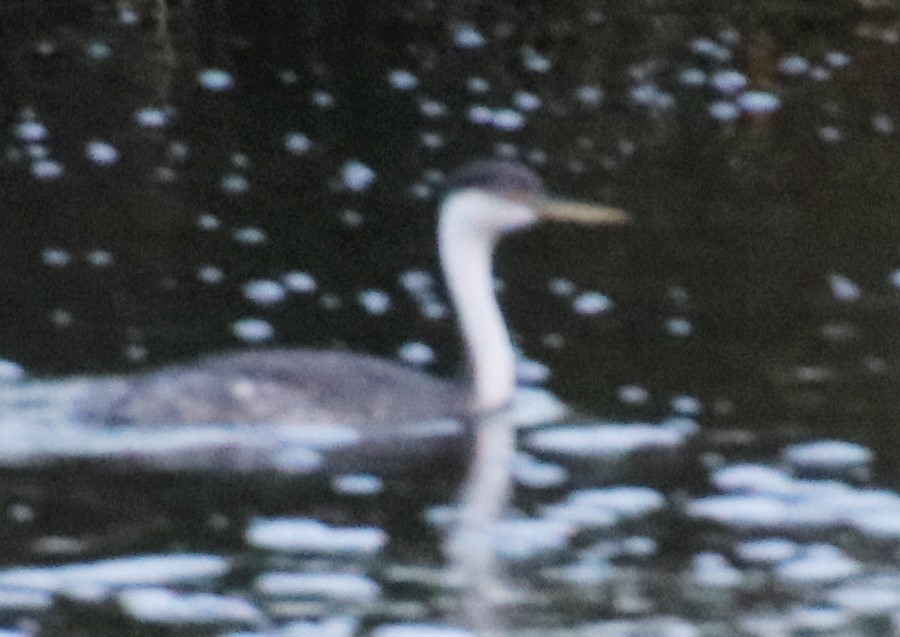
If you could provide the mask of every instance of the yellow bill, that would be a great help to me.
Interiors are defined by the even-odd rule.
[[[618,208],[595,204],[562,200],[548,200],[538,207],[536,211],[540,218],[552,221],[565,221],[584,224],[605,225],[621,225],[630,223],[631,219],[627,212]]]

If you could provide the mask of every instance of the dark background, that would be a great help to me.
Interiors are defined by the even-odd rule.
[[[222,2],[7,2],[1,6],[0,109],[5,124],[0,141],[0,354],[40,376],[122,371],[240,345],[231,328],[239,317],[261,317],[274,325],[277,342],[347,347],[394,356],[402,342],[424,341],[438,353],[434,371],[449,374],[458,366],[458,342],[451,319],[423,319],[397,277],[411,268],[437,272],[432,235],[434,194],[443,172],[473,157],[506,154],[534,163],[556,193],[622,205],[638,219],[634,227],[615,232],[544,228],[504,243],[497,262],[506,313],[525,353],[552,367],[551,389],[594,415],[652,418],[668,412],[671,397],[686,394],[701,400],[703,424],[761,431],[800,429],[860,440],[876,447],[886,466],[896,466],[899,290],[892,278],[900,266],[896,126],[900,68],[892,4],[757,2],[725,7],[716,2],[377,2]],[[742,71],[750,89],[772,92],[782,105],[775,113],[718,121],[709,106],[735,97],[711,86],[690,87],[678,78],[687,69]],[[240,291],[249,279],[275,279],[289,270],[309,271],[319,284],[315,295],[293,295],[275,306],[255,306]],[[583,316],[547,288],[554,276],[608,295],[616,307],[602,316]],[[471,107],[512,108],[523,91],[541,100],[516,131],[472,122]],[[377,173],[372,187],[358,194],[340,186],[340,169],[349,159],[363,162]],[[370,316],[355,299],[365,289],[384,289],[394,302],[385,316]],[[202,88],[196,76],[208,67],[228,70],[235,86],[219,93]],[[119,161],[106,167],[87,160],[85,144],[99,139],[119,149]],[[17,124],[34,115],[49,131],[37,150],[15,133]],[[140,127],[134,113],[147,106],[169,109],[167,127]],[[35,152],[65,167],[59,179],[38,179],[32,174]],[[302,132],[314,143],[308,153],[295,157],[283,147],[288,132]],[[858,285],[858,299],[840,300],[830,290],[836,275]],[[268,239],[260,245],[241,244],[232,233],[244,227],[262,228]],[[645,387],[649,400],[634,406],[620,401],[621,386]],[[49,267],[41,258],[47,248],[62,248],[72,259],[65,267]],[[225,279],[214,286],[198,280],[197,269],[207,264],[221,268]],[[418,83],[401,91],[388,80],[393,70],[411,71]],[[250,189],[233,195],[220,186],[228,175],[244,175]],[[471,27],[484,37],[479,46],[459,45],[454,34]],[[690,320],[690,335],[674,336],[665,326],[671,317]],[[806,58],[810,69],[798,74],[784,70],[790,55]],[[578,98],[582,85],[602,88],[599,105]],[[219,230],[201,230],[196,220],[207,212],[221,221]],[[91,265],[90,255],[99,249],[113,256],[109,266]],[[347,209],[362,216],[358,227],[341,221]],[[444,115],[430,116],[422,103],[442,103]],[[321,296],[336,295],[342,307],[325,309]],[[472,91],[471,77],[486,80],[486,92]],[[440,135],[439,149],[422,142],[426,134]]]

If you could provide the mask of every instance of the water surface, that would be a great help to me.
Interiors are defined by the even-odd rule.
[[[3,8],[4,123],[0,177],[0,355],[44,382],[131,371],[213,350],[270,343],[344,347],[398,357],[445,375],[458,368],[458,343],[433,256],[434,203],[444,172],[476,156],[513,156],[536,166],[556,193],[627,207],[639,223],[619,232],[542,228],[503,243],[497,263],[503,302],[523,354],[548,366],[529,373],[584,414],[546,432],[522,431],[514,508],[499,540],[504,571],[519,589],[506,614],[521,634],[700,635],[891,635],[897,632],[896,524],[900,227],[897,220],[898,39],[895,6],[844,2],[758,4],[727,8],[709,3],[525,3],[262,3],[20,3]],[[443,506],[456,498],[453,476],[380,483],[367,475],[330,478],[314,489],[296,476],[105,472],[93,463],[48,463],[4,464],[5,557],[0,579],[1,624],[14,634],[133,631],[334,635],[402,634],[393,624],[459,625],[458,597],[440,551]],[[19,428],[8,449],[38,436],[24,425],[40,405],[27,397],[44,386],[29,381],[3,387],[4,421]],[[331,536],[338,545],[291,546],[286,538]]]

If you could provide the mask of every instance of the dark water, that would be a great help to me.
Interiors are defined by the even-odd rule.
[[[857,442],[875,453],[850,472],[831,456],[812,476],[839,479],[844,491],[790,496],[798,510],[849,499],[895,519],[888,489],[896,488],[900,285],[898,17],[893,3],[644,3],[136,2],[7,3],[0,10],[3,132],[0,165],[0,355],[41,378],[124,371],[255,341],[348,347],[390,356],[430,349],[436,373],[451,373],[459,363],[452,319],[409,287],[409,272],[437,273],[433,245],[435,195],[444,172],[475,156],[510,155],[535,165],[555,193],[620,205],[634,214],[635,226],[614,232],[543,228],[503,243],[498,260],[504,308],[524,354],[549,366],[548,389],[592,418],[659,423],[674,415],[697,423],[673,456],[633,455],[622,467],[538,449],[536,455],[567,466],[567,482],[539,489],[519,485],[520,514],[542,520],[573,491],[608,485],[643,485],[666,497],[611,527],[579,521],[560,545],[508,567],[538,573],[511,616],[548,634],[772,635],[897,633],[896,531],[876,531],[847,507],[826,521],[708,529],[694,498],[715,493],[773,491],[771,486],[725,488],[714,473],[751,460],[803,480],[809,471],[790,459],[784,445],[821,438]],[[380,625],[407,620],[454,624],[454,591],[440,584],[439,531],[421,521],[422,501],[452,501],[453,479],[387,485],[380,496],[337,496],[276,479],[99,475],[75,463],[50,472],[26,463],[5,477],[3,535],[8,569],[141,554],[205,554],[182,573],[129,585],[97,583],[95,573],[49,574],[54,585],[0,579],[0,594],[11,597],[0,624],[25,634],[104,634],[102,630],[168,630],[134,612],[126,596],[109,603],[105,588],[224,595],[237,606],[172,627],[218,634],[240,626],[271,634],[367,635]],[[388,548],[341,551],[260,547],[250,530],[262,517],[306,515],[343,527],[374,525],[393,539]],[[741,555],[744,538],[792,540],[784,559],[828,564],[826,544],[861,566],[812,584]],[[277,589],[269,574],[332,571],[369,578],[333,584],[336,594]],[[889,598],[882,609],[862,612],[835,592],[853,586]],[[710,563],[716,583],[690,579]],[[187,598],[188,607],[215,606],[215,600]],[[559,569],[578,564],[583,577]]]

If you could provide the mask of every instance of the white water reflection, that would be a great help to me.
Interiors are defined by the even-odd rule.
[[[76,563],[58,566],[13,568],[0,571],[0,586],[50,592],[65,592],[80,595],[91,590],[93,596],[101,597],[123,586],[180,585],[206,585],[219,579],[231,569],[230,560],[221,556],[206,554],[166,554],[123,557],[86,563]]]
[[[134,625],[217,626],[234,634],[278,636],[300,634],[368,636],[412,629],[451,634],[465,625],[502,627],[507,621],[509,635],[668,635],[701,634],[699,621],[740,628],[748,636],[768,637],[778,631],[808,630],[819,621],[857,635],[864,625],[882,625],[900,611],[900,573],[888,565],[898,540],[865,520],[888,524],[900,496],[890,490],[845,482],[845,464],[828,462],[860,447],[837,441],[784,448],[780,456],[797,459],[810,449],[818,470],[836,474],[816,481],[793,474],[805,467],[770,464],[720,460],[708,471],[705,492],[690,496],[674,473],[653,486],[627,483],[628,466],[666,449],[685,456],[704,434],[694,429],[689,438],[671,438],[672,425],[569,423],[519,433],[508,427],[488,445],[487,482],[482,475],[459,506],[429,509],[432,522],[451,537],[452,560],[443,565],[435,553],[424,562],[399,560],[388,547],[402,541],[386,529],[360,522],[336,525],[314,517],[253,517],[243,522],[238,552],[142,555],[43,567],[18,567],[0,571],[0,605],[12,613],[46,613],[57,607],[52,597],[34,592],[80,591],[76,604],[92,608],[112,600]],[[531,442],[534,464],[550,452],[567,468],[559,475],[563,489],[511,483],[516,447]],[[326,449],[341,442],[340,433],[296,432],[279,437],[279,445],[295,440]],[[597,468],[578,462],[586,458],[608,465],[610,457],[619,457],[621,476],[608,486],[596,483]],[[560,627],[562,617],[578,616],[592,607],[617,618]],[[557,429],[566,440],[580,429],[578,446],[540,446]],[[606,457],[587,443],[605,438],[624,441]],[[671,603],[699,614],[696,618],[666,615]],[[540,632],[517,625],[522,615],[547,626]],[[106,461],[122,451],[107,443],[89,447],[106,454]],[[235,578],[246,582],[250,596],[222,585]],[[673,567],[671,547],[672,542],[688,542]],[[146,451],[153,436],[167,436],[145,430],[141,448]],[[20,402],[35,407],[35,393],[22,392]],[[773,581],[781,588],[778,599],[766,591]],[[468,530],[452,532],[467,515]],[[39,511],[18,518],[29,525]],[[737,603],[742,594],[760,603]],[[847,527],[856,529],[852,542],[847,542]],[[156,443],[158,451],[168,453],[168,443]],[[443,608],[436,620],[429,604]],[[61,450],[77,438],[57,441]],[[831,614],[819,614],[824,603]]]

